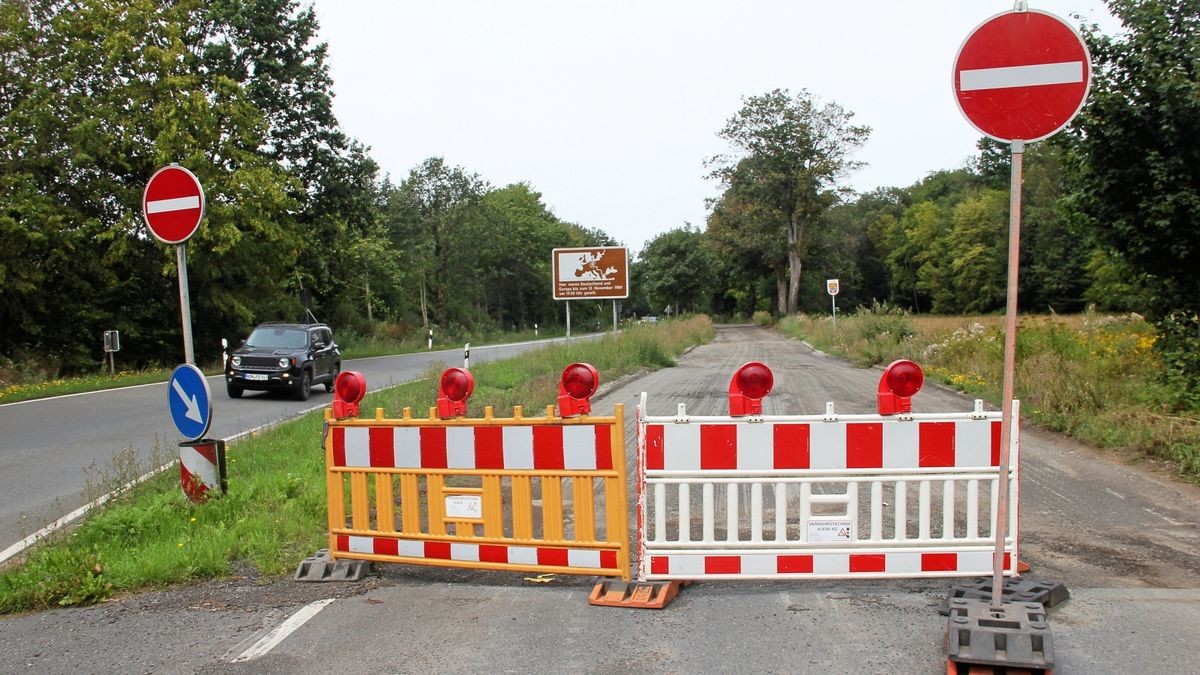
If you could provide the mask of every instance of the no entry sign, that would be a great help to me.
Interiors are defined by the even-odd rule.
[[[203,190],[196,176],[183,167],[172,165],[160,169],[151,177],[145,189],[143,199],[143,213],[145,221],[151,232],[157,239],[167,244],[179,244],[187,241],[197,230],[204,213],[205,200]]]
[[[1086,46],[1075,29],[1057,16],[1034,10],[1016,10],[994,16],[977,27],[963,43],[954,62],[953,87],[957,103],[964,116],[983,134],[1003,142],[1041,140],[1059,131],[1079,112],[1087,96],[1091,75],[1090,59]]]

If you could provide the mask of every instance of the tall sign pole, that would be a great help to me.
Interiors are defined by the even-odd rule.
[[[185,363],[194,364],[194,359],[186,263],[186,241],[196,233],[204,214],[205,200],[203,189],[197,177],[188,170],[175,163],[157,170],[147,183],[143,197],[143,217],[153,236],[162,242],[176,246],[182,329],[184,343]]]
[[[1011,146],[1010,224],[1002,397],[1003,398],[993,576],[992,606],[999,608],[1002,603],[1005,542],[1009,528],[1010,490],[1010,448],[1012,436],[1017,316],[1021,187],[1025,143],[1045,139],[1065,127],[1081,109],[1087,97],[1091,75],[1090,56],[1077,30],[1055,15],[1027,8],[1025,2],[1018,1],[1014,10],[996,15],[975,28],[962,44],[954,62],[952,84],[957,104],[968,121],[983,134]]]
[[[840,288],[838,279],[827,279],[827,291],[831,298],[831,311],[832,323],[835,329],[836,327],[836,296],[838,295]]]

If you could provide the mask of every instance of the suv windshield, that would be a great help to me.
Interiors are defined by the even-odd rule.
[[[259,327],[252,332],[246,343],[248,347],[258,348],[302,349],[308,345],[307,331],[290,328]]]

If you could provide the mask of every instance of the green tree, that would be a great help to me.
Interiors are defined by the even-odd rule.
[[[1194,404],[1200,397],[1200,258],[1200,142],[1200,0],[1109,0],[1108,5],[1126,29],[1116,37],[1106,36],[1093,27],[1085,33],[1095,68],[1089,103],[1075,126],[1079,204],[1099,240],[1147,285],[1150,300],[1147,311],[1160,330],[1158,346]]]
[[[6,283],[0,321],[9,350],[31,349],[73,371],[100,362],[98,334],[109,327],[123,330],[123,355],[137,363],[176,360],[181,352],[174,251],[149,237],[141,218],[141,193],[154,169],[176,161],[196,172],[206,190],[207,213],[204,225],[188,244],[190,288],[194,314],[207,320],[197,324],[196,343],[215,342],[222,328],[279,303],[275,282],[258,272],[264,259],[288,265],[296,247],[290,234],[275,222],[295,205],[287,198],[288,176],[255,151],[261,141],[262,114],[232,81],[201,66],[200,55],[207,39],[202,3],[186,0],[171,4],[96,0],[70,5],[54,2],[4,3],[0,12],[6,62],[0,86],[0,206],[0,251],[24,251],[17,284]],[[3,269],[17,269],[7,258]]]
[[[318,27],[314,9],[293,0],[215,0],[205,5],[210,35],[203,48],[204,66],[238,84],[249,101],[261,111],[265,127],[257,151],[296,179],[288,193],[298,206],[287,216],[304,235],[305,245],[299,251],[298,265],[281,276],[286,288],[295,294],[303,290],[316,291],[316,304],[355,292],[342,272],[342,260],[380,215],[377,179],[378,168],[362,148],[343,133],[332,110],[333,85],[326,62],[327,45],[317,41]]]
[[[853,114],[835,103],[821,104],[805,90],[793,96],[786,90],[777,89],[762,95],[744,99],[742,110],[728,120],[718,135],[732,146],[735,155],[714,157],[708,161],[713,170],[710,176],[721,180],[725,188],[736,186],[742,200],[760,205],[755,215],[769,219],[786,242],[787,278],[777,280],[786,287],[786,305],[780,308],[789,313],[796,310],[810,228],[818,225],[825,212],[834,205],[845,191],[837,184],[843,177],[862,165],[849,157],[867,141],[869,127],[852,125]]]
[[[389,229],[394,248],[404,254],[403,263],[414,277],[422,326],[427,327],[431,324],[447,325],[467,319],[469,308],[461,304],[472,295],[464,291],[475,289],[476,253],[483,248],[468,238],[481,216],[480,201],[488,186],[479,176],[459,167],[448,166],[441,157],[428,159],[410,171],[409,175],[388,198]]]
[[[639,278],[643,284],[651,307],[672,306],[676,312],[695,311],[710,311],[718,266],[717,257],[703,232],[688,223],[681,227],[664,233],[647,242],[640,254],[637,265],[643,268]]]
[[[883,258],[885,250],[881,249],[876,233],[902,216],[907,200],[905,192],[897,188],[881,188],[861,196],[855,200],[831,209],[827,217],[827,226],[822,228],[815,238],[815,246],[812,257],[822,286],[825,278],[838,278],[840,283],[839,304],[847,307],[868,306],[879,300],[895,302]],[[822,312],[828,299],[817,294]]]
[[[749,316],[760,309],[771,309],[770,299],[763,300],[761,308],[758,288],[764,281],[775,286],[776,292],[775,312],[782,313],[786,307],[786,284],[782,283],[787,271],[787,244],[775,226],[780,219],[768,206],[743,196],[739,189],[743,183],[739,180],[730,185],[721,197],[713,202],[706,226],[706,233],[728,272],[732,285],[728,292],[738,299],[735,305],[737,313]]]
[[[1004,307],[1006,301],[1008,209],[1009,193],[1003,190],[985,189],[965,197],[954,207],[951,218],[952,226],[945,238],[944,254],[948,260],[947,284],[935,296],[934,311],[944,313],[986,313]]]
[[[525,183],[517,183],[486,193],[483,198],[491,236],[489,246],[480,248],[486,307],[499,326],[516,326],[545,325],[555,317],[556,311],[550,292],[552,256],[552,248],[567,246],[571,236],[568,225],[560,221],[542,201],[542,195]]]

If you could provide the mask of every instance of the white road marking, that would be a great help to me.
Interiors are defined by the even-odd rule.
[[[1180,526],[1185,524],[1170,518],[1150,508],[1143,507],[1143,510],[1147,512],[1162,519],[1168,523],[1173,526]]]
[[[335,599],[331,598],[312,602],[299,610],[232,661],[234,663],[248,661],[258,658],[266,654],[329,604],[333,603]]]
[[[146,202],[146,213],[151,214],[192,209],[198,209],[201,207],[199,195],[151,201]]]
[[[1071,62],[1053,63],[959,71],[960,91],[969,91],[1063,84],[1075,84],[1084,82],[1084,65],[1081,60]]]

